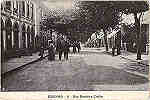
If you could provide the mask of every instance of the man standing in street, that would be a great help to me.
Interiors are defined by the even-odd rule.
[[[78,53],[79,53],[81,49],[80,43],[81,42],[77,41],[77,45]]]
[[[74,40],[73,45],[73,52],[75,55],[76,51],[76,42]]]
[[[55,48],[52,40],[49,41],[48,54],[48,60],[52,61],[55,60],[55,53],[54,48]]]
[[[44,48],[43,45],[40,49],[40,54],[38,54],[42,57],[39,58],[43,58],[44,52]]]
[[[59,54],[59,59],[60,61],[62,56],[63,50],[64,46],[63,48],[64,43],[64,39],[61,37],[60,37],[57,39],[56,50]]]
[[[70,46],[69,42],[70,41],[66,40],[64,42],[64,59],[68,60],[68,54]]]

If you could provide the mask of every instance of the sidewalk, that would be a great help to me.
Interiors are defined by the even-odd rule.
[[[40,56],[39,55],[38,56],[39,52],[35,53],[33,53],[32,56],[23,56],[20,58],[12,58],[7,61],[2,63],[1,66],[1,74],[4,74],[5,73],[16,69],[26,65],[36,61],[39,60],[40,60]],[[44,56],[48,55],[47,54],[47,53],[45,50]]]
[[[142,64],[148,66],[149,66],[149,60],[150,56],[145,54],[142,54],[141,56],[142,60],[136,60],[137,54],[136,53],[132,53],[127,51],[121,50],[121,54],[117,56],[112,56],[115,57],[120,57],[124,59],[132,61],[137,62],[140,64]],[[82,47],[82,51],[85,51],[86,53],[86,51],[99,52],[99,53],[102,52],[105,54],[112,55],[112,49],[109,49],[109,51],[107,51],[106,52],[105,47],[97,48],[88,48]]]
[[[120,57],[125,58],[129,60],[135,61],[141,64],[143,64],[149,66],[149,55],[142,54],[141,56],[142,60],[136,60],[137,56],[137,54],[136,53],[132,53],[127,51],[121,51],[121,53]]]
[[[120,56],[122,58],[137,62],[141,64],[149,66],[150,64],[149,65],[149,60],[150,56],[147,54],[142,54],[141,56],[142,60],[136,60],[137,56],[137,54],[135,53],[130,52],[122,50],[121,49],[121,54],[119,55],[118,56]],[[112,49],[109,48],[109,51],[107,51],[106,52],[105,47],[100,47],[102,48],[87,48],[87,50],[91,50],[95,52],[102,52],[107,54],[112,55]],[[116,55],[117,52],[115,50],[115,55],[114,57],[118,55]]]
[[[136,53],[125,52],[121,51],[121,55],[116,56],[112,56],[112,54],[110,48],[108,52],[105,51],[105,48],[94,48],[96,49],[92,48],[87,48],[82,49],[83,51],[100,52],[102,53],[98,54],[88,55],[88,56],[84,58],[85,62],[89,65],[96,65],[100,66],[104,65],[109,67],[113,67],[119,69],[121,69],[129,73],[131,73],[137,75],[142,76],[146,78],[148,77],[149,69],[149,63],[148,65],[149,59],[148,61],[149,56],[147,55],[142,55],[142,60],[136,60]]]

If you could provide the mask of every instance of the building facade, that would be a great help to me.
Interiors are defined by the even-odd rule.
[[[22,51],[22,54],[26,54],[26,53],[29,49],[32,50],[34,49],[35,45],[35,26],[36,28],[35,21],[35,7],[34,2],[32,2],[29,0],[18,1],[12,0],[14,1],[2,1],[1,4],[1,52],[2,56],[4,59],[9,57],[19,55]]]

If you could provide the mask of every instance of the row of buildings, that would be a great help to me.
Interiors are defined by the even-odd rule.
[[[26,55],[30,55],[34,52],[37,52],[41,47],[45,47],[43,48],[47,49],[49,40],[53,40],[56,41],[58,31],[55,29],[49,26],[45,26],[45,22],[49,24],[48,25],[52,24],[46,19],[50,19],[49,18],[55,22],[60,22],[61,19],[60,18],[58,19],[53,16],[52,15],[46,7],[35,0],[11,0],[13,1],[2,0],[1,3],[1,55],[2,61],[4,61],[10,58],[15,57],[20,57]]]
[[[4,59],[6,58],[28,54],[27,52],[34,52],[38,44],[38,40],[40,32],[40,24],[42,16],[41,14],[42,12],[42,8],[39,7],[41,6],[36,5],[36,3],[30,0],[18,0],[8,1],[2,0],[1,3],[1,54],[2,60],[6,60]]]

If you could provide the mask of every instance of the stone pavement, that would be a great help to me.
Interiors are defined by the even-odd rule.
[[[103,65],[110,65],[112,64],[117,67],[121,66],[119,64],[124,62],[124,63],[126,62],[126,66],[127,65],[127,63],[130,68],[128,69],[132,69],[131,68],[130,66],[134,64],[132,63],[133,64],[129,64],[129,62],[135,62],[140,63],[146,65],[147,65],[148,68],[149,62],[148,64],[149,60],[148,61],[149,56],[147,55],[142,55],[142,60],[138,60],[137,62],[136,58],[136,54],[134,53],[129,52],[125,51],[121,51],[122,54],[118,56],[113,56],[115,57],[108,55],[106,55],[107,54],[111,54],[111,49],[109,49],[109,52],[107,52],[105,51],[105,47],[99,48],[86,48],[82,47],[82,51],[94,52],[99,53],[103,52],[105,55],[98,55],[94,55],[94,59],[93,56],[87,58],[92,58],[92,59],[88,61],[86,61],[90,63],[91,62],[94,64],[98,64],[100,63],[101,65],[101,62],[97,62],[97,58],[98,60],[103,62]],[[23,56],[20,58],[13,58],[9,60],[6,62],[2,63],[1,71],[2,73],[3,74],[10,71],[25,65],[29,63],[31,63],[41,58],[37,55],[40,53],[35,53],[31,56]],[[140,69],[141,70],[140,68],[137,68],[136,64],[133,65],[134,69],[132,68],[134,70],[136,65],[136,69]],[[47,53],[48,52],[45,52],[45,56]],[[120,57],[122,58],[124,59],[120,59]],[[131,60],[127,62],[126,61],[129,60]],[[147,70],[148,73],[148,70],[146,69],[143,70]]]
[[[1,65],[1,73],[3,74],[10,71],[14,70],[28,64],[36,61],[40,59],[40,58],[39,54],[38,56],[39,52],[35,53],[33,53],[32,56],[21,56],[21,58],[12,58],[7,61],[3,62]],[[47,54],[47,51],[45,51],[44,56],[48,55]]]
[[[117,90],[121,90],[144,91],[148,90],[148,78],[143,76],[148,74],[144,74],[140,75],[132,71],[126,70],[127,66],[128,63],[130,67],[131,60],[123,59],[118,56],[112,56],[103,52],[103,50],[97,49],[99,50],[93,49],[89,49],[83,48],[80,53],[73,54],[69,54],[69,60],[65,61],[67,60],[62,59],[62,61],[58,61],[58,55],[56,55],[56,60],[54,61],[48,61],[48,59],[47,58],[26,66],[23,70],[20,70],[13,73],[7,73],[9,74],[3,76],[2,79],[2,86],[4,89],[4,91],[47,91],[66,90]],[[141,65],[136,65],[133,67],[139,66]]]

